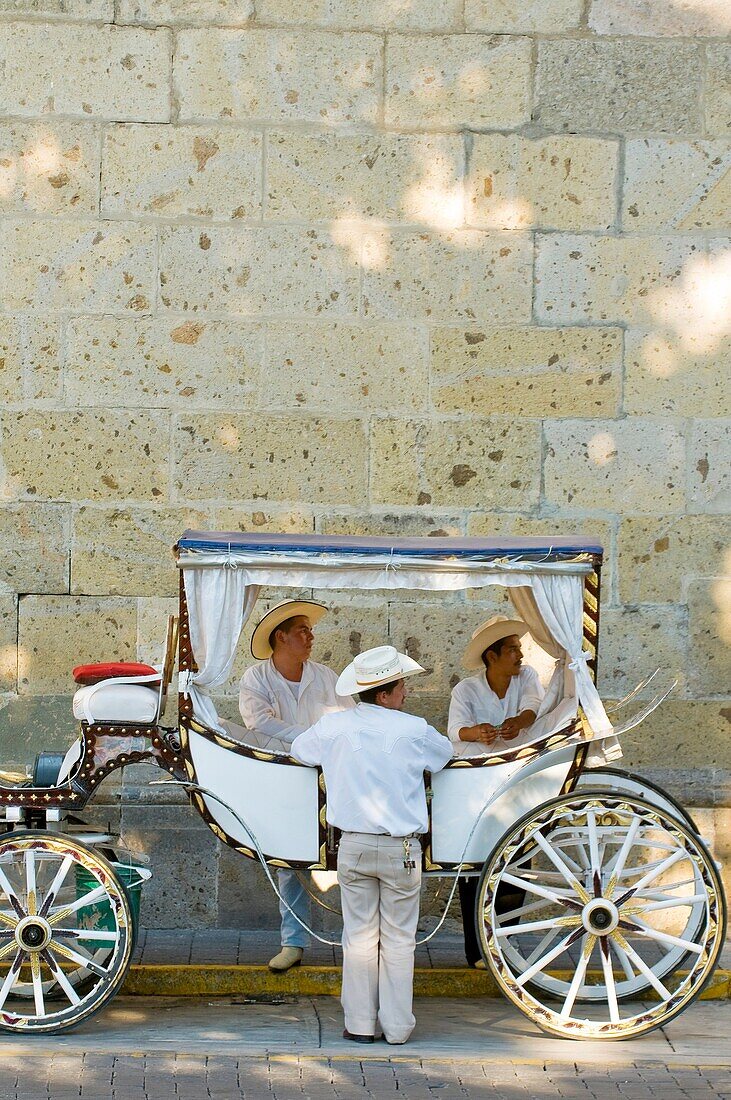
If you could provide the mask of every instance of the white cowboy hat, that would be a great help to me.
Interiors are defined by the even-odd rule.
[[[391,683],[403,678],[415,675],[426,671],[422,666],[405,654],[398,652],[393,646],[385,645],[365,651],[357,656],[341,673],[336,684],[336,693],[341,696],[349,696]]]
[[[501,615],[496,615],[482,624],[473,632],[471,640],[464,652],[462,662],[465,668],[474,669],[483,667],[482,655],[487,648],[495,642],[503,638],[515,635],[522,637],[529,633],[529,628],[524,621],[510,619]]]
[[[313,626],[326,614],[328,609],[323,605],[309,601],[286,599],[273,607],[267,612],[257,625],[252,635],[251,642],[251,651],[253,656],[260,661],[271,657],[273,651],[269,642],[269,638],[273,630],[287,620],[297,616],[307,616]]]

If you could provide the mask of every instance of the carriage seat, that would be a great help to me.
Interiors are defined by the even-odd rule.
[[[152,724],[157,720],[158,700],[159,693],[157,687],[146,686],[141,682],[130,683],[128,679],[115,678],[84,686],[75,692],[73,699],[73,714],[76,719],[90,722],[116,722]],[[154,679],[159,684],[160,677],[159,672],[154,672]],[[144,679],[150,680],[150,675]]]
[[[177,619],[171,615],[168,620],[164,654],[160,668],[147,665],[117,662],[80,666],[73,670],[74,679],[83,685],[75,693],[73,699],[73,714],[76,719],[90,724],[95,722],[132,723],[153,725],[159,722],[165,709],[167,690],[172,678],[177,640]]]

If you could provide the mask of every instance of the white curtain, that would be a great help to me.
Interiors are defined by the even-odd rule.
[[[189,675],[180,688],[191,696],[195,717],[212,729],[224,730],[210,695],[226,682],[231,672],[241,631],[252,612],[259,594],[259,585],[246,585],[244,572],[235,568],[217,569],[184,569],[184,581],[188,612],[191,645],[198,671]]]
[[[590,727],[595,735],[602,738],[590,751],[588,763],[593,767],[617,759],[622,755],[618,740],[610,736],[612,727],[587,666],[589,655],[583,649],[583,579],[578,577],[541,574],[530,577],[530,588],[511,588],[510,595],[513,603],[538,643],[560,660],[547,691],[539,714],[551,709],[563,698],[576,697],[582,706]]]

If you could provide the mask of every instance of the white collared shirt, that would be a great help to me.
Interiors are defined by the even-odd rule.
[[[424,780],[424,771],[440,771],[453,756],[452,743],[420,717],[371,704],[358,703],[353,709],[337,714],[327,714],[295,740],[291,747],[293,757],[306,765],[322,765],[327,791],[327,822],[345,831],[386,834],[396,836],[425,832],[428,824]]]
[[[458,683],[453,689],[449,708],[448,733],[452,741],[459,741],[459,729],[483,723],[499,727],[506,719],[517,716],[527,709],[537,713],[545,692],[537,673],[532,667],[524,664],[517,676],[512,677],[505,696],[501,700],[488,684],[485,671],[480,671]]]
[[[335,695],[337,675],[325,665],[309,660],[304,662],[300,684],[291,685],[276,668],[271,658],[247,668],[240,681],[239,708],[247,728],[278,739],[288,746],[294,738],[327,713],[354,707],[353,700]]]

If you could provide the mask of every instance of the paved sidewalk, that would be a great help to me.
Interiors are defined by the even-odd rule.
[[[325,1100],[384,1100],[447,1100],[492,1097],[520,1100],[562,1097],[590,1100],[657,1098],[661,1100],[731,1098],[731,1004],[698,1003],[666,1028],[634,1041],[604,1044],[554,1040],[538,1031],[511,1006],[497,1001],[423,999],[414,1006],[419,1024],[410,1044],[394,1049],[381,1042],[360,1047],[343,1040],[340,1007],[335,998],[291,998],[280,1004],[250,1003],[244,998],[224,998],[212,1001],[189,998],[120,998],[80,1030],[56,1037],[0,1036],[0,1100],[242,1100]]]

